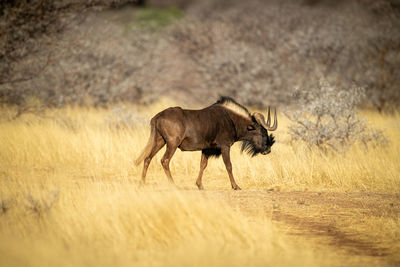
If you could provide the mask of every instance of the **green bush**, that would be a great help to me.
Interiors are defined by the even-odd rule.
[[[183,17],[183,11],[175,7],[165,9],[153,8],[145,8],[141,9],[136,12],[134,21],[127,26],[131,29],[137,29],[137,28],[145,30],[156,30],[163,27],[167,26],[175,20]]]

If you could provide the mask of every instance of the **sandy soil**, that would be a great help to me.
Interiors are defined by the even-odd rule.
[[[299,235],[311,240],[317,245],[328,246],[341,251],[347,254],[374,258],[374,264],[395,265],[400,265],[399,249],[400,241],[398,234],[399,229],[386,229],[385,221],[393,220],[398,222],[400,218],[400,194],[354,193],[310,192],[280,192],[278,187],[267,191],[250,190],[246,191],[203,191],[204,197],[226,201],[234,208],[249,216],[258,216],[262,213],[287,229],[288,234],[295,236]],[[383,222],[382,230],[379,222]],[[370,229],[375,227],[378,229]]]

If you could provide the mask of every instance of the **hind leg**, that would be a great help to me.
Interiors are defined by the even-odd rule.
[[[201,156],[200,169],[198,177],[196,181],[196,185],[197,185],[199,190],[203,190],[204,189],[202,183],[202,178],[204,170],[207,167],[208,159],[207,157],[203,152]]]
[[[157,153],[165,144],[165,142],[161,135],[160,136],[158,133],[156,142],[149,156],[145,158],[144,163],[142,174],[142,181],[143,185],[145,183],[145,179],[149,165],[152,159]]]
[[[178,140],[173,140],[175,141],[167,141],[167,146],[166,151],[164,155],[161,160],[161,163],[163,167],[165,173],[168,179],[171,183],[174,183],[170,170],[169,165],[169,163],[179,144]]]

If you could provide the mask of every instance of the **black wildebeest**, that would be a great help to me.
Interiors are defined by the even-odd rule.
[[[203,189],[202,180],[203,171],[206,168],[209,157],[222,155],[223,160],[230,179],[231,185],[234,190],[240,190],[234,179],[232,172],[232,167],[230,159],[230,148],[236,141],[242,141],[242,151],[245,151],[254,156],[260,153],[264,155],[269,153],[274,142],[274,138],[272,134],[268,135],[268,131],[273,131],[277,129],[278,123],[275,109],[273,126],[271,126],[270,108],[268,108],[268,118],[266,123],[263,115],[259,113],[250,114],[247,108],[239,104],[229,97],[221,97],[215,104],[200,110],[188,110],[177,107],[172,107],[162,111],[156,115],[151,120],[151,132],[149,140],[146,146],[141,154],[135,162],[137,165],[144,160],[144,164],[142,174],[142,182],[144,183],[148,167],[152,159],[159,150],[166,144],[166,151],[161,161],[164,170],[169,180],[173,182],[169,167],[169,162],[178,147],[183,151],[202,151],[200,166],[200,171],[196,183],[199,189]]]

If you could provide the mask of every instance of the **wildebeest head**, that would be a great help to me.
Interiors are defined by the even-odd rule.
[[[268,115],[267,122],[265,121],[264,116],[260,113],[255,113],[251,116],[252,118],[252,123],[247,126],[247,130],[246,134],[242,139],[242,150],[254,156],[260,153],[265,155],[271,152],[271,147],[275,142],[273,134],[268,135],[268,131],[276,131],[278,124],[276,112],[275,109],[274,116],[274,122],[272,126],[271,125],[270,108],[268,108]]]

